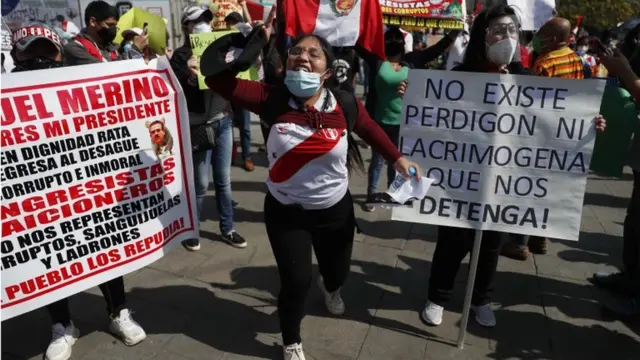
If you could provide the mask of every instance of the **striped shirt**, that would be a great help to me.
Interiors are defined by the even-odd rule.
[[[537,75],[541,76],[574,79],[584,79],[584,65],[581,57],[568,47],[565,47],[542,56],[537,60],[534,66],[534,70]]]

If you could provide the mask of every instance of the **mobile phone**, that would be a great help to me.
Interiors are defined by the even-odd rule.
[[[148,23],[145,22],[143,25],[143,35],[147,35],[148,31]]]

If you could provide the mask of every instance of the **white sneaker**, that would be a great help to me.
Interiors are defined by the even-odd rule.
[[[73,344],[75,343],[79,336],[79,330],[71,323],[66,327],[59,323],[52,325],[52,339],[45,353],[45,360],[66,360],[71,357]]]
[[[324,295],[325,301],[325,305],[327,309],[331,314],[336,315],[343,315],[346,307],[342,298],[340,294],[340,289],[338,289],[332,293],[328,292],[324,286],[323,280],[321,276],[319,276],[318,281],[318,285]]]
[[[301,343],[297,343],[295,344],[294,344],[283,347],[284,360],[305,360],[305,358]]]
[[[437,326],[442,323],[443,315],[443,311],[444,311],[443,307],[436,304],[428,300],[425,307],[421,314],[423,319],[426,323],[430,325]]]
[[[127,309],[122,309],[118,317],[111,319],[110,331],[114,334],[121,338],[125,345],[130,346],[138,344],[146,338],[146,334],[144,330],[131,316],[131,312]]]
[[[475,317],[476,321],[482,326],[487,327],[494,327],[496,324],[496,318],[494,313],[489,304],[478,306],[471,306],[471,308],[474,312],[476,316]]]

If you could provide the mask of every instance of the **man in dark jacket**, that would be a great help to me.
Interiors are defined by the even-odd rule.
[[[90,3],[85,10],[84,18],[86,27],[74,38],[69,41],[64,47],[64,53],[66,66],[81,65],[119,60],[118,45],[113,43],[117,33],[117,24],[119,16],[117,9],[106,2],[101,0],[97,0]],[[142,53],[146,48],[148,44],[148,35],[138,35],[133,38],[133,46],[136,51]]]

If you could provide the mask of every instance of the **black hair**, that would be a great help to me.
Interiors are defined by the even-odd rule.
[[[514,8],[507,5],[501,4],[500,5],[496,5],[481,11],[475,19],[470,31],[469,40],[465,53],[463,64],[476,66],[487,61],[486,48],[486,38],[487,30],[491,22],[496,19],[507,16],[513,18],[515,22],[519,24]]]
[[[400,29],[396,27],[392,27],[384,33],[385,49],[385,54],[394,58],[398,57],[402,58],[402,55],[404,55],[405,44],[405,40],[404,35]]]
[[[364,162],[360,151],[358,145],[353,137],[349,134],[348,140],[347,169],[351,172],[355,170],[361,173],[365,173]],[[294,39],[291,45],[293,47],[309,37],[317,40],[326,58],[327,69],[331,69],[336,58],[332,47],[326,39],[314,34],[307,34]],[[339,91],[339,85],[334,74],[326,80],[324,86],[334,94]]]
[[[333,64],[336,58],[333,48],[329,42],[324,38],[314,34],[307,34],[298,37],[292,41],[291,47],[295,47],[299,43],[308,38],[312,38],[318,41],[323,52],[326,58],[326,63],[327,69],[333,69]],[[339,85],[334,75],[333,75],[325,81],[325,86],[332,90],[336,89]]]
[[[639,39],[640,35],[640,24],[639,24],[629,31],[624,38],[622,43],[620,47],[620,50],[624,56],[629,60],[640,45]],[[631,66],[635,74],[638,75],[640,74],[640,53],[631,61]]]
[[[577,46],[582,46],[587,45],[588,47],[589,43],[589,39],[587,36],[583,36],[579,38],[575,42]]]
[[[621,51],[627,58],[631,56],[638,45],[636,41],[640,32],[640,23],[638,25],[629,31],[625,36],[620,47]]]
[[[88,4],[85,10],[84,18],[86,27],[90,25],[89,24],[90,18],[93,18],[97,21],[103,21],[111,17],[115,18],[117,20],[119,19],[119,15],[118,11],[115,6],[113,6],[106,2],[102,0],[96,0]]]

